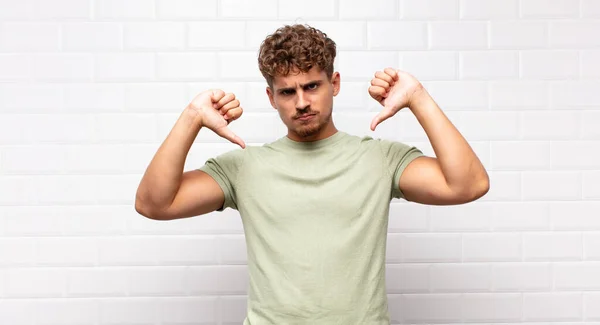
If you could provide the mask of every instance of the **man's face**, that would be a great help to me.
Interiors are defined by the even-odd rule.
[[[305,73],[293,70],[288,76],[277,76],[273,81],[273,89],[267,87],[267,91],[271,104],[279,113],[282,120],[288,129],[288,136],[294,141],[313,141],[328,137],[336,131],[331,118],[333,103],[333,97],[338,94],[340,86],[340,77],[338,72],[334,72],[331,79],[328,79],[325,72],[316,67]],[[312,115],[305,118],[300,117],[307,114]]]

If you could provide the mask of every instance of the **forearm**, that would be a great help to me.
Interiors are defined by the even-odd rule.
[[[180,116],[165,140],[159,148],[147,168],[138,188],[136,195],[136,209],[138,206],[151,207],[164,207],[171,204],[180,186],[185,161],[194,140],[198,134],[201,128],[201,119],[197,112],[187,107]]]
[[[426,90],[423,88],[414,95],[409,107],[425,131],[429,139],[438,160],[444,176],[449,187],[458,191],[466,191],[470,192],[474,188],[485,187],[489,181],[487,173],[483,165],[466,140],[446,116]]]

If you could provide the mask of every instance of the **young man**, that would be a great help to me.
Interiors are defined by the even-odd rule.
[[[247,316],[243,324],[389,324],[385,277],[385,257],[389,207],[392,197],[432,205],[460,204],[476,200],[488,191],[489,181],[486,171],[468,144],[417,80],[408,73],[389,68],[376,73],[367,92],[384,107],[371,123],[371,129],[403,108],[410,109],[427,133],[437,157],[425,157],[419,149],[398,142],[351,135],[337,130],[332,119],[333,98],[340,91],[340,73],[332,71],[336,50],[335,43],[319,30],[303,25],[281,27],[262,43],[258,59],[259,67],[268,84],[266,93],[288,129],[288,134],[271,143],[249,147],[228,129],[228,124],[241,116],[243,111],[234,95],[218,90],[209,90],[198,95],[186,108],[148,167],[137,192],[136,211],[152,219],[163,220],[190,217],[230,208],[238,210],[242,218],[248,251],[249,289]],[[202,126],[243,147],[210,159],[199,169],[183,173],[184,160],[193,142]]]

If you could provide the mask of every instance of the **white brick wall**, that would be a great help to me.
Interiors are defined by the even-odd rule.
[[[296,2],[277,0],[0,0],[0,325],[141,324],[240,324],[246,309],[247,259],[242,223],[234,210],[164,223],[147,219],[134,212],[134,193],[143,172],[185,105],[199,92],[216,86],[236,93],[246,112],[231,128],[249,144],[267,143],[285,134],[285,128],[264,94],[265,83],[256,66],[256,52],[263,38],[281,25],[294,22],[308,23],[326,32],[339,45],[336,66],[342,77],[342,91],[336,99],[334,118],[339,128],[353,134],[388,138],[419,146],[426,154],[434,155],[425,133],[410,112],[401,113],[373,132],[367,128],[378,107],[365,92],[374,72],[391,65],[416,74],[475,150],[491,175],[491,190],[483,199],[466,205],[447,207],[421,205],[393,200],[390,211],[386,276],[392,324],[425,323],[451,324],[528,323],[600,324],[600,59],[600,0],[331,0]],[[186,162],[186,170],[201,166],[206,159],[237,147],[207,130],[201,131]]]

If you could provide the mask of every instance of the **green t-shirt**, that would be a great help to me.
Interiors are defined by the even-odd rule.
[[[424,154],[418,149],[399,142],[352,135],[339,131],[328,138],[311,142],[296,142],[285,136],[269,144],[236,149],[210,159],[200,169],[213,177],[223,190],[225,198],[224,205],[218,211],[222,211],[227,207],[238,210],[242,219],[247,247],[249,280],[247,315],[243,325],[284,324],[344,324],[386,324],[390,324],[385,281],[385,260],[390,199],[404,197],[398,186],[400,175],[409,162]]]

